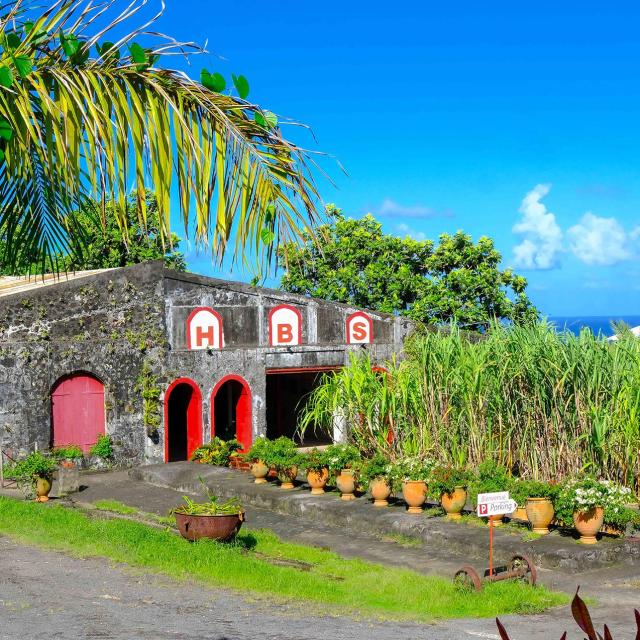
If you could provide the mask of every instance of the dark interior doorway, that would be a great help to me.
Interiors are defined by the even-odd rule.
[[[314,446],[331,444],[333,440],[331,430],[310,426],[306,431],[302,439],[297,432],[298,421],[312,391],[321,381],[324,371],[312,371],[280,372],[269,372],[266,381],[266,398],[267,438],[275,438],[285,436],[292,438],[301,446]]]
[[[235,438],[241,442],[245,451],[250,447],[252,439],[252,402],[251,391],[247,382],[239,376],[233,375],[224,379],[217,384],[212,394],[212,436],[216,436],[226,441]]]
[[[202,443],[201,426],[201,401],[198,391],[188,383],[180,382],[170,389],[166,409],[167,429],[166,458],[167,462],[171,462],[188,460],[193,452]]]

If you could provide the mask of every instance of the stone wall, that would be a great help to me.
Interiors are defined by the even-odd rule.
[[[114,270],[0,297],[0,436],[4,448],[15,452],[50,447],[51,389],[60,377],[75,372],[89,372],[105,384],[105,406],[107,431],[113,438],[119,460],[140,460],[146,454],[149,458],[160,459],[160,447],[146,436],[142,418],[142,401],[134,389],[144,361],[151,363],[163,384],[165,347],[164,304],[161,275],[162,263],[151,263],[121,270]]]

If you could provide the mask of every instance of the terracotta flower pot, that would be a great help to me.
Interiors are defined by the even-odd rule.
[[[441,497],[441,504],[447,515],[447,518],[452,519],[460,519],[462,510],[466,504],[467,496],[467,492],[465,488],[461,486],[459,486],[454,489],[453,493],[443,493]]]
[[[585,544],[596,544],[597,540],[596,535],[600,530],[603,524],[604,516],[604,511],[602,507],[595,507],[589,510],[573,512],[573,519],[575,528],[580,535],[580,543]]]
[[[387,481],[382,478],[376,478],[370,482],[370,491],[374,501],[374,506],[379,507],[384,507],[388,506],[388,498],[391,493],[391,489]]]
[[[504,523],[504,514],[500,514],[498,515],[494,515],[493,518],[493,525],[494,527],[498,526],[502,526]],[[486,518],[487,525],[489,525],[490,519]]]
[[[354,471],[351,469],[343,469],[337,477],[336,482],[337,487],[341,493],[341,499],[347,501],[355,499],[354,491],[355,489],[355,484]]]
[[[532,526],[533,532],[543,535],[549,534],[549,525],[553,520],[555,513],[554,507],[550,499],[546,498],[528,498],[526,501],[526,514]]]
[[[266,477],[269,471],[269,467],[261,461],[256,461],[251,464],[251,472],[255,479],[254,482],[257,484],[262,484],[267,482]]]
[[[327,468],[323,468],[321,471],[313,470],[309,470],[307,473],[307,481],[311,488],[311,494],[316,495],[324,494],[324,487],[325,487],[329,477],[329,473]]]
[[[426,500],[427,486],[424,481],[404,481],[402,489],[403,497],[408,507],[407,512],[413,514],[422,514],[423,506]]]
[[[518,506],[515,511],[514,511],[508,516],[513,520],[524,522],[529,522],[526,510],[527,508]]]
[[[278,478],[281,483],[281,488],[287,490],[294,489],[294,482],[297,476],[298,470],[297,464],[287,468],[278,470]]]
[[[45,502],[49,500],[49,494],[51,490],[52,486],[52,479],[50,478],[38,476],[36,479],[36,484],[35,488],[36,496],[36,501],[41,502]]]
[[[191,515],[183,514],[178,511],[174,513],[177,525],[181,535],[185,538],[192,541],[198,540],[202,538],[208,538],[223,541],[231,540],[237,534],[241,527],[245,517],[244,512],[233,515]]]

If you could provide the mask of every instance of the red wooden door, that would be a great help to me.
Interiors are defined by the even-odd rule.
[[[96,441],[98,436],[105,433],[104,385],[94,377],[86,374],[75,374],[65,377],[58,381],[52,390],[52,446],[61,446],[73,444],[79,445],[86,454]]]

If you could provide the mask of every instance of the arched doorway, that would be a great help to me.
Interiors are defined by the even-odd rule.
[[[83,372],[79,372],[61,377],[53,386],[51,393],[51,445],[54,447],[72,445],[79,445],[85,453],[96,443],[98,436],[105,433],[105,415],[104,386],[102,382],[93,375]]]
[[[193,381],[187,378],[180,378],[173,382],[166,391],[164,404],[165,430],[165,462],[171,462],[189,460],[192,454],[202,443],[202,397],[198,385]]]
[[[218,382],[212,391],[211,402],[211,437],[216,436],[224,440],[235,438],[242,442],[244,452],[251,446],[252,438],[252,400],[250,386],[241,376],[229,375]]]

